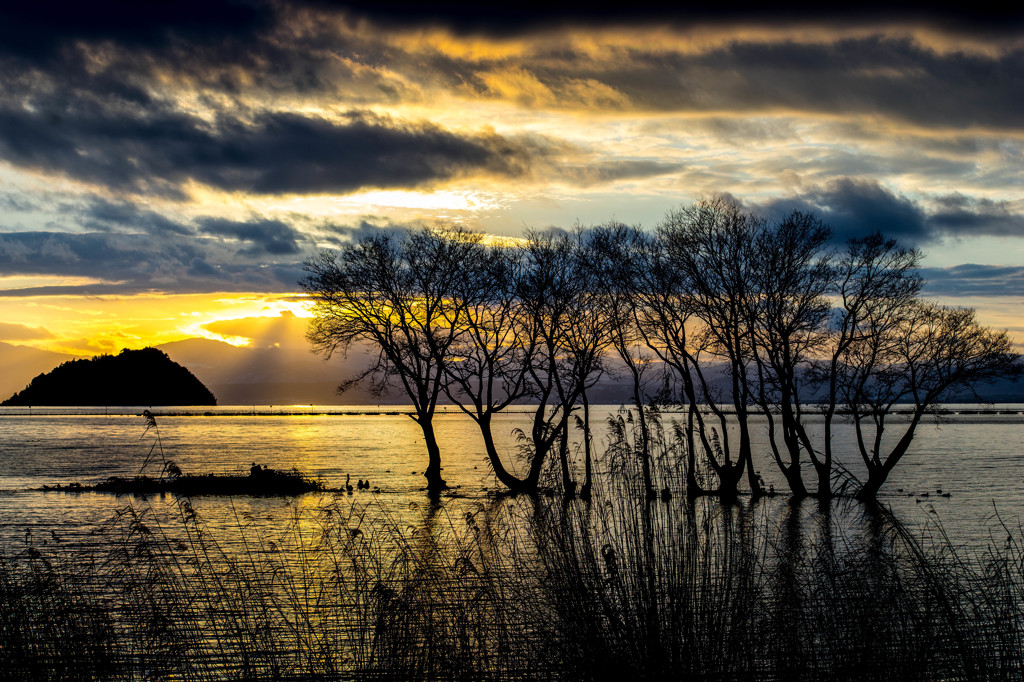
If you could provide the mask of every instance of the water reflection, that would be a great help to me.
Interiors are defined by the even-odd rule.
[[[708,674],[731,677],[770,673],[789,680],[868,676],[879,670],[920,677],[921,671],[962,670],[966,664],[1007,673],[984,654],[994,636],[1021,643],[1019,612],[977,613],[960,607],[991,596],[984,584],[972,583],[979,593],[958,591],[958,575],[946,572],[948,546],[922,550],[921,536],[908,534],[885,509],[840,499],[828,504],[772,498],[727,505],[713,498],[650,500],[636,493],[634,484],[596,486],[592,501],[527,496],[411,502],[393,508],[379,497],[307,496],[294,501],[249,498],[213,505],[171,497],[125,500],[90,542],[72,543],[34,533],[7,546],[11,565],[60,576],[58,583],[111,620],[111,645],[125,670],[192,677],[372,674],[402,678],[496,677],[517,672],[600,679],[612,673],[656,677]],[[1021,589],[1020,574],[995,587]]]

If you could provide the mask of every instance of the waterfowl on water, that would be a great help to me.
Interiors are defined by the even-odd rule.
[[[353,491],[353,487],[350,483],[350,474],[346,474],[346,482],[345,487],[348,493],[352,493]]]

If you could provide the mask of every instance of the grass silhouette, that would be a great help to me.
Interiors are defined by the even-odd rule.
[[[416,508],[416,522],[374,497],[362,505],[328,495],[283,507],[287,521],[236,511],[230,527],[205,521],[186,496],[163,502],[136,497],[107,522],[100,551],[28,536],[0,562],[0,676],[5,679],[508,679],[514,677],[565,679],[663,679],[1008,680],[1024,678],[1024,560],[1019,531],[996,521],[988,548],[974,553],[954,547],[938,525],[912,531],[882,507],[849,500],[788,502],[777,498],[730,506],[714,498],[649,500],[644,493],[630,420],[623,415],[622,428],[609,449],[605,474],[596,478],[591,501],[522,496],[472,502],[448,500]],[[652,414],[657,484],[671,488],[682,481],[677,436]]]

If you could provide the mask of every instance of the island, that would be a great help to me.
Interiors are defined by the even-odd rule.
[[[140,350],[123,349],[116,355],[101,355],[96,357],[65,362],[49,372],[36,376],[27,387],[0,404],[4,406],[85,406],[216,405],[216,399],[210,390],[186,368],[173,361],[163,352],[155,348],[148,347]]]
[[[343,492],[328,488],[321,483],[306,476],[296,469],[289,471],[274,470],[254,465],[248,475],[190,474],[182,473],[177,466],[170,463],[165,465],[163,475],[156,477],[141,475],[130,477],[113,476],[93,485],[86,485],[76,482],[65,485],[43,486],[41,490],[73,493],[80,492],[100,492],[145,495],[161,493],[169,493],[184,496],[211,495],[232,496],[240,495],[257,496],[291,496],[314,492]]]

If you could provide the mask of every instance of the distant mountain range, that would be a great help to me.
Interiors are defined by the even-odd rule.
[[[249,346],[236,346],[220,341],[201,338],[192,338],[157,346],[172,360],[186,367],[212,391],[221,405],[404,404],[409,400],[399,389],[382,396],[374,396],[364,387],[354,387],[341,396],[337,392],[338,383],[357,374],[370,360],[367,349],[353,349],[347,358],[337,354],[329,362],[314,354],[304,336],[308,320],[286,313],[276,317],[247,318],[210,323],[204,327],[221,335],[248,338]],[[0,399],[21,390],[37,375],[50,370],[74,356],[0,342]],[[625,371],[602,379],[591,392],[590,403],[618,404],[629,401],[630,391]],[[1024,382],[1003,381],[978,389],[983,399],[995,402],[1024,402]],[[966,394],[952,398],[951,402],[974,402],[974,398]]]
[[[64,362],[76,359],[76,356],[6,343],[0,341],[0,400],[10,396],[26,387],[35,376],[49,371]]]

